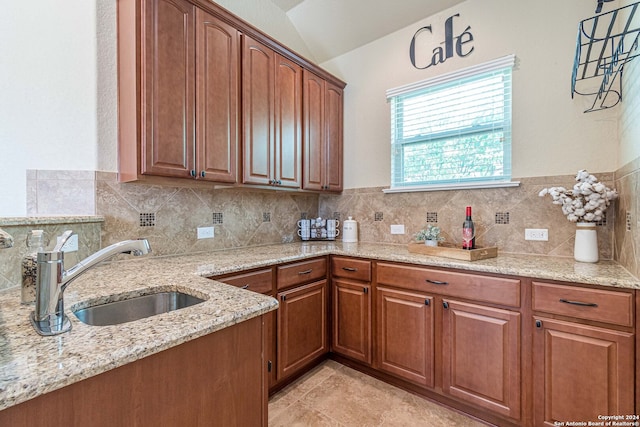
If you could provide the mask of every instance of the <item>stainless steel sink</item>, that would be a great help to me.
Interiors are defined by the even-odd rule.
[[[204,302],[203,299],[177,291],[170,291],[135,297],[123,300],[89,307],[73,311],[80,321],[86,324],[94,326],[100,326],[120,324],[180,309],[198,304]]]

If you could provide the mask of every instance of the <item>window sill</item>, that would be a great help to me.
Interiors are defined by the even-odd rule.
[[[386,193],[424,192],[433,191],[461,190],[476,189],[505,188],[503,187],[518,187],[521,183],[518,181],[512,181],[508,182],[487,182],[448,184],[438,184],[417,186],[407,187],[389,188],[381,190]]]

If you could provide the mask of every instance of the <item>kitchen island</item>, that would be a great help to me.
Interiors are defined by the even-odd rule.
[[[510,275],[628,289],[640,289],[640,281],[613,261],[602,261],[596,264],[577,263],[572,259],[541,256],[501,254],[496,258],[472,262],[459,261],[410,253],[405,245],[328,242],[305,242],[289,244],[261,246],[179,256],[151,257],[106,263],[89,272],[71,284],[65,293],[67,314],[74,309],[160,290],[176,290],[205,299],[203,303],[169,313],[114,326],[95,327],[82,324],[73,314],[69,316],[73,325],[71,332],[55,337],[39,337],[27,319],[33,307],[20,305],[20,289],[11,289],[0,293],[0,409],[5,409],[36,397],[89,378],[259,316],[277,308],[277,301],[269,297],[223,284],[206,278],[286,262],[327,255],[339,255],[495,274]]]

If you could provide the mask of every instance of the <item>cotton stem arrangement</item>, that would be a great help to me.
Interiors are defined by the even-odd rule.
[[[563,187],[555,187],[545,188],[539,192],[539,196],[551,195],[554,204],[561,205],[562,211],[569,221],[574,222],[595,222],[603,220],[605,211],[612,201],[618,197],[617,190],[609,188],[597,180],[595,176],[590,174],[585,170],[580,170],[576,176],[576,184],[569,190]]]

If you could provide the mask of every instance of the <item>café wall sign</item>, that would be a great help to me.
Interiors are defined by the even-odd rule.
[[[444,40],[439,45],[432,49],[432,54],[425,54],[425,58],[416,58],[416,45],[421,47],[425,44],[431,43],[433,38],[429,35],[433,33],[431,25],[425,26],[418,29],[412,38],[410,45],[410,57],[412,65],[418,69],[425,69],[443,63],[448,59],[454,57],[454,51],[457,56],[464,57],[473,52],[475,46],[468,44],[474,41],[470,25],[466,29],[454,37],[454,18],[459,17],[459,13],[451,16],[445,21],[444,30]]]

